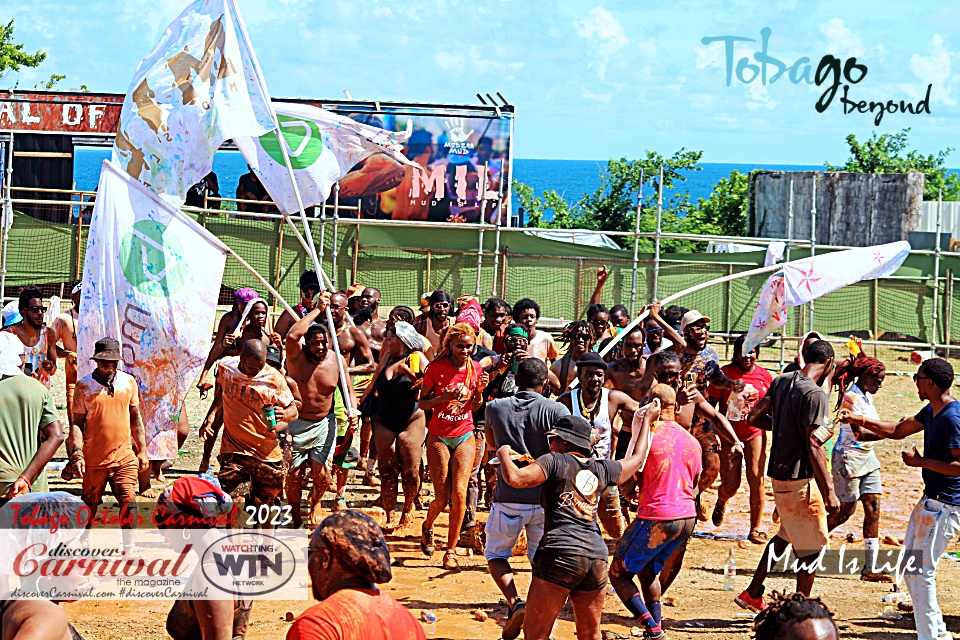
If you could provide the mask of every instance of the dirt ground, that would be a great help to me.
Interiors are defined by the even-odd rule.
[[[763,548],[743,540],[748,528],[748,507],[745,481],[742,490],[728,505],[726,521],[720,528],[702,522],[689,546],[683,571],[666,595],[677,603],[663,609],[665,626],[672,639],[717,640],[749,636],[750,618],[733,603],[733,597],[746,586]],[[394,562],[394,580],[382,587],[419,617],[421,610],[433,611],[437,619],[435,639],[498,638],[507,610],[481,556],[462,554],[458,573],[442,570],[440,553],[428,560],[420,553],[417,538],[424,511],[407,531],[387,537]],[[890,585],[861,583],[856,577],[818,577],[814,590],[836,614],[843,637],[870,640],[894,640],[915,637],[911,616],[895,622],[879,619],[880,599]],[[64,605],[72,622],[87,640],[149,639],[166,638],[165,621],[171,601],[95,601]],[[909,515],[922,487],[919,470],[905,467],[900,460],[901,442],[880,442],[878,447],[884,482],[880,537],[902,538]],[[252,640],[283,638],[289,626],[285,614],[298,614],[313,604],[309,600],[295,601],[260,601],[255,604],[247,637]],[[909,377],[890,377],[875,399],[882,417],[893,419],[916,412],[921,406]],[[960,565],[945,558],[938,572],[939,599],[951,631],[960,632]],[[195,474],[202,446],[196,434],[208,402],[199,402],[194,390],[188,403],[191,432],[182,457],[167,474],[167,483],[183,474]],[[608,595],[601,626],[609,637],[629,637],[634,624],[616,595]],[[355,508],[376,507],[379,490],[359,485],[359,473],[349,481],[348,503]],[[850,536],[858,542],[848,546],[860,549],[862,513],[859,509],[850,521],[832,534],[831,547],[838,546]],[[723,591],[722,567],[732,546],[738,568],[735,591]],[[530,565],[524,556],[512,559],[520,592],[525,594],[530,582]],[[554,638],[575,638],[572,611],[565,608],[557,625]],[[792,590],[793,581],[785,575],[769,578],[766,590]],[[771,519],[773,504],[768,481],[764,526],[771,535],[776,531]],[[57,478],[52,487],[80,494],[80,481],[65,483]],[[63,403],[63,382],[59,374],[54,380],[55,397]],[[442,514],[436,528],[439,540],[445,536],[446,516]],[[715,488],[704,496],[710,510],[716,498]],[[478,608],[490,617],[482,622],[475,620],[473,614]],[[922,439],[915,435],[916,443],[922,448]]]

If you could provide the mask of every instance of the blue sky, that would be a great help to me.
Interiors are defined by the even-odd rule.
[[[355,99],[476,103],[475,93],[499,91],[516,106],[515,158],[600,159],[616,156],[637,157],[647,148],[669,154],[681,147],[705,150],[704,161],[785,164],[840,163],[846,156],[845,135],[897,131],[909,125],[912,145],[925,153],[960,144],[957,133],[960,86],[951,66],[960,62],[960,2],[741,0],[727,2],[685,0],[669,3],[628,0],[567,2],[520,0],[238,0],[273,96],[339,98],[346,88]],[[16,37],[31,49],[46,49],[50,55],[41,68],[8,75],[0,87],[30,88],[54,72],[69,75],[62,88],[85,84],[93,91],[124,92],[135,69],[167,25],[187,3],[180,0],[2,0],[3,19],[16,18]],[[886,114],[877,128],[871,114],[843,114],[839,93],[825,113],[813,109],[824,87],[790,83],[786,75],[773,84],[726,82],[723,42],[702,45],[702,37],[734,35],[758,40],[735,45],[734,60],[758,52],[763,27],[771,28],[768,54],[790,64],[802,56],[810,58],[814,73],[821,56],[855,57],[869,69],[865,78],[848,91],[855,100],[919,100],[931,83],[930,115]],[[947,164],[960,165],[960,151]]]

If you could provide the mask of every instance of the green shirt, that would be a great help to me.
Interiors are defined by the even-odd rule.
[[[36,454],[40,444],[40,430],[60,419],[50,391],[34,378],[24,375],[17,375],[0,380],[0,497],[6,497],[13,484]],[[32,491],[47,491],[46,472],[42,470],[32,486]]]

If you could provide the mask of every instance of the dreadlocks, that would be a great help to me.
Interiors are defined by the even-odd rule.
[[[754,640],[779,640],[785,636],[784,627],[790,624],[799,623],[809,619],[829,619],[836,630],[836,624],[833,620],[833,614],[819,598],[808,598],[799,593],[795,593],[787,596],[775,591],[769,595],[772,602],[768,602],[767,607],[757,615],[754,621]]]
[[[585,320],[577,320],[566,325],[560,337],[560,342],[569,345],[577,334],[582,331],[587,332],[591,337],[588,341],[587,347],[588,351],[592,344],[592,337],[593,335],[591,325]]]
[[[434,360],[438,361],[451,355],[450,346],[454,340],[464,337],[469,337],[471,340],[476,341],[476,333],[472,326],[466,323],[462,323],[458,322],[450,326],[447,330],[442,343],[441,347]]]
[[[885,373],[885,365],[880,361],[872,357],[850,358],[837,368],[833,375],[832,384],[839,389],[839,394],[837,408],[841,405],[844,395],[851,382],[863,376],[878,376]]]

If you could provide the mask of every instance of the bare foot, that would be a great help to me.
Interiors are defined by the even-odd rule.
[[[318,502],[311,510],[309,518],[309,523],[311,527],[316,527],[323,519],[323,512],[321,504]]]
[[[138,492],[137,495],[148,499],[153,499],[157,498],[157,495],[151,487],[146,489]]]

